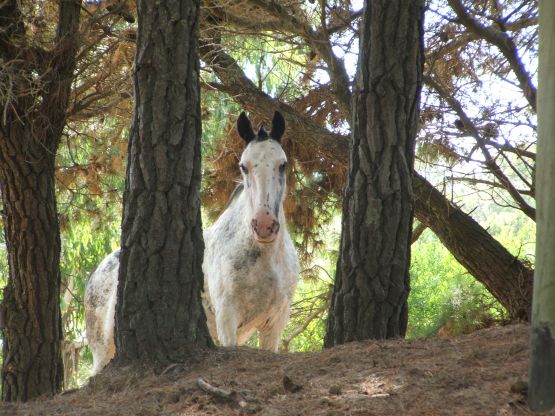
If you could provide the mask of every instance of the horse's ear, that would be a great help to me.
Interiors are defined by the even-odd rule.
[[[240,136],[247,144],[255,138],[256,136],[252,128],[251,122],[246,115],[245,112],[241,112],[241,113],[237,121],[237,129]]]
[[[284,118],[280,112],[279,111],[275,111],[274,116],[272,122],[272,129],[270,133],[270,136],[275,140],[279,142],[281,141],[281,138],[285,130],[285,122]]]

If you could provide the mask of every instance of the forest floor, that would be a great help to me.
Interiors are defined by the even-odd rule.
[[[234,415],[251,414],[268,416],[289,415],[353,415],[364,416],[419,415],[533,415],[526,407],[526,389],[529,327],[522,323],[490,328],[457,337],[438,337],[415,340],[398,340],[358,342],[315,353],[293,353],[277,354],[245,348],[211,351],[191,364],[170,366],[159,374],[128,369],[118,370],[109,367],[82,389],[26,404],[0,404],[1,415],[212,415]],[[226,391],[215,394],[205,392],[198,385],[198,378]]]

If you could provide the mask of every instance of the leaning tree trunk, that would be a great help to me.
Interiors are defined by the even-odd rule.
[[[0,129],[0,192],[2,196],[4,228],[8,253],[9,274],[1,310],[1,325],[3,333],[2,398],[6,401],[24,401],[46,394],[56,394],[63,387],[63,370],[61,350],[62,338],[60,306],[60,234],[56,208],[54,170],[55,158],[65,121],[76,55],[76,38],[79,22],[80,5],[78,1],[61,1],[56,47],[48,52],[25,46],[25,29],[21,21],[18,1],[12,0],[0,5],[2,52],[0,52],[5,78],[12,80],[11,87],[16,95],[12,102],[5,93],[2,98],[2,109],[6,110]],[[30,97],[27,88],[34,78],[33,73],[40,74],[40,92]]]
[[[415,138],[416,139],[423,59],[423,1],[405,0],[365,1],[360,42],[360,52],[354,94],[352,140],[348,181],[344,197],[341,245],[332,300],[325,339],[325,347],[360,339],[402,337],[406,331],[408,311],[410,248],[413,206],[412,182]]]
[[[555,2],[543,0],[540,3],[539,71],[538,106],[538,151],[536,184],[537,188],[537,222],[536,267],[534,288],[529,376],[529,404],[532,409],[538,411],[545,411],[555,407],[555,258],[555,191],[553,185],[553,178],[555,174],[555,30],[553,23],[555,16]]]
[[[135,112],[130,142],[122,227],[122,245],[116,318],[116,357],[122,362],[142,359],[162,363],[183,359],[196,347],[211,346],[200,296],[203,285],[202,264],[204,247],[201,227],[200,204],[201,153],[200,148],[201,129],[198,43],[199,23],[199,1],[169,0],[163,3],[141,0],[138,3],[138,37],[134,77],[135,99]]]
[[[528,320],[530,315],[533,270],[520,261],[473,219],[449,201],[422,176],[416,174],[414,178],[415,206],[415,215],[419,221],[430,228],[460,264],[466,268],[506,309],[511,319],[519,319]]]

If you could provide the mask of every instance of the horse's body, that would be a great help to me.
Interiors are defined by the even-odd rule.
[[[120,250],[118,249],[103,260],[91,275],[87,283],[84,300],[85,308],[86,326],[88,343],[93,357],[93,363],[92,374],[95,374],[103,368],[113,357],[115,353],[114,328],[115,324],[115,312],[119,264],[119,258]]]
[[[285,168],[287,160],[279,141],[284,130],[283,116],[276,112],[269,137],[263,128],[255,135],[247,116],[243,112],[238,121],[239,133],[247,143],[240,165],[243,176],[243,182],[232,195],[227,207],[215,223],[204,231],[205,250],[203,268],[205,283],[202,299],[211,336],[223,346],[234,346],[243,344],[255,330],[260,330],[260,348],[277,351],[279,340],[289,316],[289,308],[297,283],[299,268],[295,248],[285,226],[283,203],[285,192]],[[87,318],[87,334],[93,355],[95,372],[101,369],[114,355],[114,326],[119,250],[106,258],[92,275],[87,286],[85,298],[85,310]]]
[[[205,289],[203,298],[209,330],[213,338],[218,340],[224,346],[242,345],[252,335],[255,329],[260,330],[260,348],[277,351],[279,339],[288,319],[290,303],[296,286],[299,271],[294,247],[289,236],[284,232],[279,241],[267,246],[256,242],[249,232],[250,223],[233,221],[234,216],[240,215],[244,212],[248,197],[244,189],[235,198],[216,223],[205,231],[204,236],[206,246],[203,267],[205,279]]]

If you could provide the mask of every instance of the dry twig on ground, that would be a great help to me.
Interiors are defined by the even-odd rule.
[[[201,378],[197,378],[197,384],[201,390],[202,390],[214,397],[228,402],[231,402],[242,408],[248,404],[243,396],[238,393],[234,391],[228,391],[224,389],[216,387],[208,383]]]

